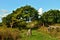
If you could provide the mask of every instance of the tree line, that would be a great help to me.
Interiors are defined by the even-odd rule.
[[[2,18],[2,23],[0,23],[0,26],[3,25],[7,26],[5,27],[17,28],[21,29],[26,28],[33,28],[38,27],[38,25],[44,26],[48,26],[52,24],[59,23],[60,23],[60,11],[59,10],[55,10],[51,9],[45,12],[44,11],[40,17],[39,19],[38,15],[39,17],[38,11],[39,10],[37,10],[33,7],[29,5],[25,5],[27,6],[22,6],[22,7],[15,9],[17,10],[12,11],[12,13],[8,15],[7,16]]]

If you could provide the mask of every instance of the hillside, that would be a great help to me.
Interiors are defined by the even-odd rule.
[[[22,40],[59,40],[57,38],[53,37],[52,37],[48,34],[46,34],[42,32],[38,32],[37,30],[33,30],[32,32],[32,36],[28,37],[27,35],[26,37],[26,34],[23,35]]]

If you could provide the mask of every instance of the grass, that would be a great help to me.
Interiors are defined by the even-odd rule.
[[[27,35],[23,33],[22,35],[24,35],[21,40],[59,40],[56,38],[52,37],[48,34],[47,34],[40,32],[36,31],[38,30],[33,30],[32,32],[32,36],[28,37],[29,36],[25,36]]]

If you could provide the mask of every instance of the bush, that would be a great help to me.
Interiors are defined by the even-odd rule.
[[[60,32],[60,28],[58,27],[56,27],[56,31],[59,32]]]
[[[20,31],[18,29],[8,28],[0,28],[0,40],[18,40],[16,39],[20,38]]]

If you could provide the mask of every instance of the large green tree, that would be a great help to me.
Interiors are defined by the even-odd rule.
[[[44,24],[49,24],[60,23],[60,11],[58,10],[52,10],[52,9],[48,11],[43,13],[43,14],[40,19],[41,19],[41,20],[44,26]]]
[[[7,16],[6,17],[6,18],[1,19],[3,20],[3,24],[4,23],[9,27],[14,28],[12,27],[24,28],[30,28],[28,29],[29,33],[28,31],[29,35],[32,33],[31,28],[33,28],[35,24],[35,27],[37,25],[37,21],[35,20],[38,20],[38,11],[34,8],[28,5],[18,8],[12,12],[12,13]],[[35,22],[36,23],[33,22],[34,20]],[[28,24],[28,27],[27,26]]]
[[[38,13],[36,9],[28,5],[24,6],[23,6],[19,8],[18,8],[12,12],[12,13],[8,15],[4,18],[2,20],[3,23],[6,23],[7,26],[12,28],[13,27],[24,27],[22,28],[26,27],[27,23],[32,22],[30,21],[38,20]]]

